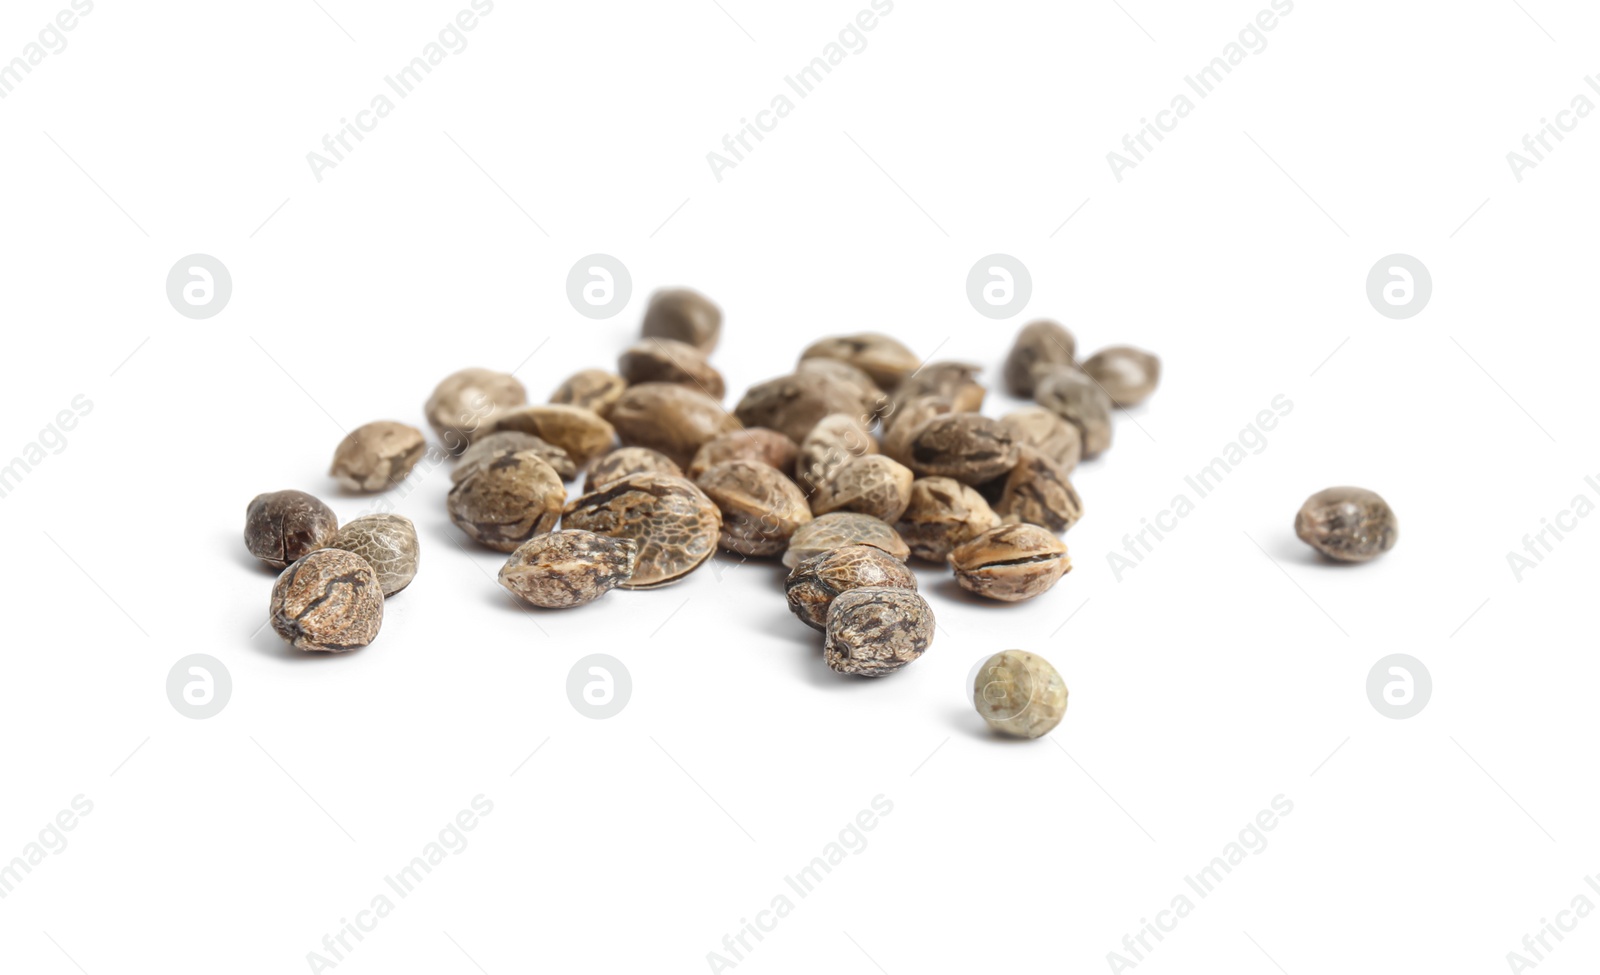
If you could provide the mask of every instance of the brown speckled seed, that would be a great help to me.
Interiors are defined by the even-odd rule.
[[[718,507],[697,487],[686,479],[644,472],[624,478],[568,504],[564,517],[564,526],[618,538],[632,539],[638,547],[634,572],[623,588],[634,589],[654,588],[676,582],[708,560],[716,552],[722,521]]]
[[[863,403],[867,404],[873,414],[880,412],[887,402],[887,396],[867,372],[845,361],[828,358],[812,358],[799,361],[793,374],[802,377],[823,377],[829,382],[836,383],[847,389]]]
[[[949,560],[960,586],[975,594],[1000,601],[1013,602],[1034,597],[1050,589],[1071,567],[1065,544],[1044,528],[1025,524],[1007,524],[983,533],[952,551]]]
[[[310,494],[295,490],[287,490],[257,495],[248,506],[244,537],[250,553],[270,567],[281,569],[305,555],[330,543],[336,534],[338,525],[334,512],[324,503]]]
[[[920,476],[945,476],[973,485],[985,483],[1003,475],[1017,464],[1019,448],[1007,429],[996,420],[973,413],[955,413],[933,418],[920,426],[914,435],[910,447],[910,465]]]
[[[1059,534],[1071,528],[1082,516],[1083,504],[1062,466],[1032,448],[1023,448],[1017,465],[1005,479],[1001,496],[994,509],[1006,522],[1020,522],[1042,527]]]
[[[791,570],[784,586],[789,609],[807,625],[818,630],[826,630],[829,609],[836,597],[849,590],[865,587],[895,587],[914,591],[918,588],[915,575],[906,565],[874,547],[859,545],[834,549],[805,560]]]
[[[416,576],[419,562],[419,547],[414,525],[409,518],[393,514],[379,513],[359,517],[342,526],[329,547],[353,553],[362,557],[372,566],[383,595],[388,598],[406,588]]]
[[[920,657],[930,644],[934,634],[933,611],[918,593],[907,589],[882,587],[865,587],[850,590],[834,599],[828,613],[824,659],[829,667],[838,673],[875,677],[892,673]]]
[[[1046,408],[1037,405],[1024,408],[1002,416],[999,421],[1021,446],[1031,447],[1055,461],[1069,472],[1078,465],[1082,454],[1082,436],[1078,428]]]
[[[976,412],[982,407],[986,394],[985,388],[976,380],[982,368],[974,364],[958,362],[938,362],[925,365],[913,375],[906,378],[895,390],[888,409],[892,412],[901,410],[911,400],[924,396],[932,396],[948,401],[953,412]]]
[[[1297,514],[1295,528],[1297,536],[1329,559],[1342,562],[1367,562],[1393,548],[1398,539],[1398,521],[1393,511],[1381,496],[1369,490],[1356,487],[1334,487],[1319,492],[1308,499]]]
[[[365,493],[382,491],[405,478],[425,452],[426,444],[422,432],[409,425],[393,421],[375,421],[361,426],[347,435],[336,448],[329,473],[347,490]]]
[[[508,590],[531,604],[548,609],[571,608],[589,603],[629,580],[633,571],[637,548],[632,540],[601,535],[586,531],[561,530],[537,536],[518,547],[498,573],[499,582]]]
[[[600,369],[586,369],[574,374],[561,384],[550,397],[551,404],[574,406],[590,410],[604,418],[629,384],[622,377]]]
[[[943,565],[954,548],[1001,524],[1001,519],[976,489],[949,478],[920,478],[913,483],[909,505],[896,527],[916,558]]]
[[[642,335],[647,338],[667,338],[688,343],[708,354],[714,350],[718,342],[722,325],[722,314],[720,309],[706,297],[692,290],[679,288],[660,290],[652,295],[641,329]]]
[[[1050,320],[1037,320],[1026,325],[1019,331],[1006,361],[1004,375],[1007,388],[1016,396],[1027,398],[1034,395],[1036,382],[1041,372],[1060,366],[1075,366],[1075,339],[1064,326]]]
[[[526,389],[513,375],[482,368],[467,368],[452,374],[440,382],[426,402],[424,410],[429,423],[449,453],[460,454],[497,413],[527,403]]]
[[[911,457],[911,447],[915,436],[924,424],[938,416],[948,415],[955,412],[954,405],[948,398],[931,395],[926,395],[909,400],[897,406],[896,411],[883,417],[882,453],[910,467]]]
[[[1131,407],[1143,402],[1155,389],[1160,379],[1160,359],[1152,354],[1129,346],[1114,346],[1098,352],[1082,364],[1083,371],[1097,381],[1117,407]]]
[[[1060,367],[1039,375],[1034,394],[1037,402],[1077,427],[1081,435],[1083,457],[1093,457],[1109,448],[1112,438],[1111,416],[1112,404],[1109,396],[1093,379],[1074,369]]]
[[[694,345],[670,339],[648,338],[625,351],[619,359],[618,372],[632,385],[655,382],[683,385],[700,391],[719,401],[725,395],[726,387],[722,374],[708,362],[704,353]]]
[[[565,451],[577,467],[582,467],[611,448],[616,437],[613,426],[591,410],[573,406],[547,404],[521,407],[498,414],[478,436],[505,431],[517,431],[535,436]]]
[[[909,547],[891,525],[871,516],[848,512],[836,512],[819,516],[795,532],[783,557],[783,564],[791,569],[806,559],[826,551],[850,545],[870,545],[903,562],[910,556]]]
[[[603,456],[591,466],[586,476],[583,491],[589,493],[632,474],[643,473],[655,473],[678,477],[684,476],[682,469],[669,458],[657,451],[642,447],[620,447]]]
[[[470,538],[492,549],[509,553],[535,535],[552,530],[560,516],[565,498],[565,489],[558,475],[541,457],[531,452],[519,452],[496,458],[451,489],[447,501],[449,517]]]
[[[786,549],[789,539],[798,528],[812,520],[812,513],[802,492],[785,474],[774,467],[754,460],[733,460],[712,466],[697,478],[696,483],[718,507],[722,515],[720,542],[723,548],[738,554],[759,557],[779,555]]]
[[[813,368],[807,371],[766,381],[750,387],[733,411],[745,427],[763,427],[778,431],[797,443],[802,442],[821,418],[834,413],[847,413],[865,420],[876,415],[880,405],[857,384],[839,377],[821,368]]]
[[[878,333],[861,333],[824,338],[813,343],[801,353],[801,360],[824,358],[842,361],[862,370],[882,389],[891,390],[919,367],[921,361],[913,352],[897,339]]]
[[[840,465],[830,478],[817,487],[810,500],[813,512],[820,515],[838,511],[848,511],[869,515],[891,524],[901,517],[909,501],[911,487],[915,477],[911,470],[889,458],[877,453],[850,458]]]
[[[378,635],[383,615],[383,595],[373,568],[362,556],[336,549],[323,549],[311,553],[284,570],[272,588],[270,622],[277,635],[303,651],[342,652],[369,645]]]
[[[646,383],[630,387],[613,407],[610,416],[623,445],[648,447],[666,455],[681,467],[688,467],[700,447],[718,436],[741,428],[741,424],[715,400],[696,389],[668,383]]]
[[[690,478],[697,478],[712,466],[731,460],[752,460],[778,469],[786,474],[792,470],[798,450],[796,443],[779,432],[763,428],[749,428],[722,434],[702,445],[696,453],[688,469]]]
[[[850,414],[837,413],[823,417],[813,428],[799,448],[794,461],[796,480],[803,490],[813,492],[826,481],[848,460],[854,457],[880,453],[878,443],[862,420]]]
[[[980,668],[974,682],[974,702],[976,709],[993,730],[1009,736],[1034,740],[1048,733],[1060,723],[1067,711],[1068,689],[1057,670],[1041,657],[1020,650],[1007,650],[990,657]]]
[[[576,478],[576,466],[566,451],[535,436],[518,431],[507,430],[485,435],[463,453],[451,475],[452,483],[459,483],[492,460],[507,454],[525,451],[536,453],[548,463],[564,481]]]

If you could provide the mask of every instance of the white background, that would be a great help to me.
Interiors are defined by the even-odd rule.
[[[1505,559],[1600,475],[1593,431],[1594,117],[1518,183],[1504,158],[1599,72],[1600,13],[1574,1],[1300,2],[1247,60],[1120,184],[1104,158],[1266,7],[1266,2],[900,3],[741,166],[714,180],[704,157],[852,20],[866,2],[497,3],[468,40],[320,183],[305,159],[467,2],[100,3],[1,103],[0,269],[6,341],[0,456],[15,456],[79,393],[94,410],[0,505],[7,637],[0,680],[0,860],[16,856],[77,794],[95,809],[0,905],[1,966],[11,972],[293,972],[479,793],[495,806],[453,855],[338,965],[338,972],[693,971],[879,794],[894,811],[741,962],[739,972],[1093,971],[1280,793],[1294,811],[1139,967],[1140,972],[1504,972],[1523,935],[1567,907],[1600,864],[1592,781],[1595,519],[1587,519],[1519,582]],[[825,333],[882,329],[924,354],[998,366],[1017,326],[1044,314],[1069,324],[1083,349],[1132,342],[1164,357],[1163,387],[1075,477],[1088,513],[1067,537],[1076,569],[1048,595],[1020,606],[977,605],[931,567],[918,570],[941,629],[923,660],[881,682],[837,678],[783,602],[780,568],[722,562],[660,592],[621,592],[572,613],[526,613],[491,578],[503,557],[465,545],[444,514],[445,469],[396,504],[420,529],[423,565],[369,649],[335,658],[298,654],[261,629],[272,581],[240,543],[245,503],[261,490],[309,489],[349,519],[373,502],[337,494],[325,468],[342,431],[381,417],[415,423],[436,380],[468,364],[517,370],[537,402],[574,369],[614,364],[655,286],[699,287],[727,312],[718,364],[735,398]],[[1067,678],[1072,710],[1049,739],[1013,744],[988,737],[964,690],[974,662],[1008,646],[1046,655]],[[1292,536],[1293,513],[1312,491],[1347,482],[1380,490],[1400,513],[1399,547],[1354,570],[1319,565]],[[1137,569],[1116,580],[1107,558],[1280,393],[1294,411]],[[633,272],[635,299],[617,318],[592,323],[566,302],[567,270],[592,251],[617,255]],[[633,701],[611,721],[585,719],[566,700],[567,669],[591,651],[616,655],[633,673]],[[980,318],[963,293],[969,267],[999,250],[1032,268],[1033,300],[1010,322]],[[232,703],[208,721],[178,715],[163,692],[168,668],[190,652],[217,656],[233,674]],[[1380,716],[1364,691],[1369,668],[1395,651],[1418,656],[1433,674],[1433,701],[1409,721]],[[235,293],[215,319],[180,318],[163,293],[173,262],[198,251],[227,263]],[[1393,322],[1366,302],[1367,270],[1396,251],[1429,265],[1435,295],[1419,317]],[[0,60],[18,55],[65,3],[17,0],[0,11]],[[1539,972],[1588,972],[1600,958],[1600,921],[1589,917],[1548,955]],[[986,413],[1015,405],[996,387]]]

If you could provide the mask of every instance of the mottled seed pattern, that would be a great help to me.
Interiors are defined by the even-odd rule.
[[[277,634],[299,650],[339,653],[369,645],[378,635],[383,616],[383,596],[374,568],[361,556],[336,549],[319,549],[285,569],[273,586],[269,621]]]
[[[915,558],[944,565],[953,549],[982,533],[1001,524],[1001,519],[976,489],[949,478],[935,477],[918,479],[913,484],[908,507],[896,526]]]
[[[954,413],[935,417],[918,427],[910,446],[910,465],[918,475],[950,477],[967,484],[982,484],[1004,475],[1016,465],[1019,455],[1018,446],[1007,429],[998,420],[973,413]]]
[[[682,478],[647,473],[631,475],[568,504],[563,521],[566,527],[634,541],[638,549],[633,575],[622,587],[632,589],[656,588],[678,581],[709,559],[715,553],[723,522],[718,508],[696,485]]]
[[[1007,522],[1020,522],[1042,527],[1059,534],[1068,531],[1083,515],[1083,502],[1070,482],[1067,471],[1058,463],[1031,448],[1023,448],[1018,463],[1006,477],[1000,499],[994,507],[995,512]]]
[[[849,414],[837,413],[823,417],[813,428],[799,448],[793,463],[796,479],[804,491],[813,492],[820,485],[830,480],[835,472],[851,458],[879,453],[879,445],[862,419]]]
[[[741,428],[741,424],[714,399],[696,389],[670,383],[647,383],[630,387],[613,407],[610,416],[623,445],[648,447],[665,455],[685,469],[689,466],[701,446],[721,435]]]
[[[657,382],[684,385],[698,390],[719,401],[726,393],[725,382],[720,372],[708,362],[704,353],[694,345],[670,339],[650,338],[639,343],[624,352],[619,360],[618,371],[630,385]]]
[[[552,530],[560,517],[566,492],[558,475],[541,457],[531,452],[519,452],[496,458],[452,488],[447,499],[448,511],[452,521],[473,540],[498,551],[511,552],[534,535]]]
[[[1033,448],[1056,462],[1069,472],[1077,466],[1082,456],[1082,436],[1077,427],[1042,406],[1033,406],[1018,410],[1001,417],[999,422],[1020,446]]]
[[[508,454],[526,451],[537,454],[549,464],[563,480],[570,480],[576,477],[576,466],[566,451],[530,434],[508,430],[485,435],[462,453],[456,467],[451,473],[452,483],[458,483],[492,461]]]
[[[286,490],[258,495],[248,505],[244,537],[249,552],[270,567],[281,569],[305,555],[330,543],[338,530],[337,517],[327,505],[310,494],[295,490]]]
[[[524,386],[512,375],[481,368],[467,368],[452,374],[440,382],[424,406],[424,413],[447,452],[460,455],[496,414],[527,403],[527,395]]]
[[[1073,369],[1058,368],[1041,376],[1035,388],[1035,398],[1038,403],[1077,427],[1081,436],[1083,457],[1093,457],[1110,448],[1112,437],[1111,415],[1112,404],[1109,396],[1093,379]]]
[[[1115,406],[1124,408],[1139,405],[1153,393],[1160,379],[1160,359],[1153,354],[1127,346],[1116,346],[1102,350],[1082,363],[1083,370],[1105,390]]]
[[[1075,365],[1076,344],[1073,335],[1063,326],[1051,320],[1038,320],[1025,325],[1018,333],[1004,366],[1004,379],[1007,387],[1014,395],[1025,398],[1034,396],[1035,384],[1040,373],[1055,367]]]
[[[826,630],[829,607],[841,593],[864,587],[889,587],[914,590],[918,588],[916,577],[904,563],[871,546],[857,545],[830,550],[799,563],[786,578],[785,591],[790,610],[807,625],[820,631]]]
[[[559,385],[550,398],[552,404],[573,406],[590,410],[603,418],[607,416],[611,407],[627,388],[628,382],[622,377],[601,369],[585,369],[574,374]]]
[[[915,398],[930,396],[947,401],[954,412],[975,412],[981,409],[987,393],[977,378],[983,370],[977,364],[959,362],[939,362],[926,364],[913,375],[906,378],[896,389],[891,400],[890,409],[898,410]]]
[[[697,479],[696,483],[717,506],[722,513],[721,546],[731,552],[754,557],[776,556],[783,553],[795,531],[812,520],[812,513],[802,492],[786,475],[774,467],[753,460],[733,460],[712,466]]]
[[[708,354],[714,350],[719,340],[722,324],[722,311],[705,296],[688,289],[664,289],[652,295],[640,330],[645,338],[665,338],[684,342],[695,346]]]
[[[635,542],[626,538],[615,538],[590,532],[566,529],[536,536],[516,549],[497,575],[500,585],[535,606],[550,609],[572,608],[592,602],[611,590],[628,582],[633,573],[637,549]]]
[[[877,453],[847,459],[828,480],[819,485],[811,497],[811,510],[817,514],[846,511],[869,515],[890,524],[898,520],[909,502],[911,488],[915,477],[911,470],[889,458]]]
[[[983,533],[952,551],[949,560],[960,586],[977,595],[1004,602],[1015,602],[1032,598],[1050,589],[1071,567],[1066,547],[1055,535],[1040,527],[1024,524],[1007,524]]]
[[[388,513],[380,513],[358,517],[341,527],[330,547],[362,556],[372,567],[384,597],[392,596],[407,587],[416,575],[419,563],[419,546],[414,524],[406,517]]]
[[[901,342],[889,336],[877,333],[860,333],[825,338],[813,343],[802,352],[801,360],[824,358],[845,362],[865,372],[877,386],[885,390],[892,390],[907,376],[916,371],[920,363],[919,358]]]
[[[594,458],[608,451],[615,441],[616,434],[611,424],[590,410],[572,406],[546,404],[521,407],[498,414],[482,431],[479,436],[505,431],[515,431],[529,434],[564,450],[578,468],[585,466]]]
[[[1314,494],[1302,506],[1295,519],[1295,530],[1298,537],[1326,557],[1339,562],[1367,562],[1390,550],[1397,543],[1399,531],[1397,518],[1387,502],[1377,493],[1358,487],[1332,487]]]
[[[778,431],[797,443],[802,442],[822,418],[832,413],[846,413],[862,418],[874,417],[880,406],[858,386],[824,371],[814,369],[760,383],[750,388],[736,406],[734,413],[745,427],[763,427]]]
[[[690,478],[697,478],[712,466],[731,460],[749,460],[762,463],[787,473],[793,469],[798,448],[794,441],[776,431],[757,427],[724,433],[702,445],[696,453],[688,469]]]
[[[641,473],[655,473],[678,477],[683,477],[683,470],[669,458],[657,451],[642,447],[620,447],[603,456],[591,466],[585,479],[584,492],[589,493],[632,474]]]
[[[909,400],[895,407],[896,411],[883,417],[882,453],[903,464],[911,467],[912,457],[912,446],[915,437],[926,423],[937,417],[955,412],[952,402],[944,397],[928,395]]]
[[[385,490],[406,477],[425,452],[426,443],[422,432],[409,425],[393,421],[377,421],[365,424],[348,434],[336,448],[329,473],[347,490],[363,493],[370,493]]]
[[[974,705],[991,729],[1008,736],[1035,740],[1053,730],[1065,716],[1068,702],[1068,690],[1062,677],[1050,663],[1037,655],[1018,650],[1007,650],[990,657],[980,668],[974,682]]]
[[[791,569],[806,559],[826,551],[850,545],[870,545],[903,562],[909,557],[910,551],[906,543],[891,525],[871,516],[846,512],[838,512],[819,516],[810,523],[796,530],[783,557],[783,564]]]
[[[931,608],[917,592],[907,589],[887,587],[863,587],[849,590],[834,599],[828,613],[824,657],[826,664],[837,673],[873,677],[889,675],[919,658],[931,644],[934,633],[934,621]]]

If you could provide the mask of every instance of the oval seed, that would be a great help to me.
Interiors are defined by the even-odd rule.
[[[980,668],[974,682],[974,702],[976,709],[993,730],[1009,736],[1028,739],[1040,738],[1056,727],[1065,716],[1068,702],[1068,689],[1057,670],[1041,657],[1019,650],[1007,650],[990,657]]]
[[[564,516],[564,526],[618,538],[631,539],[638,547],[633,574],[621,587],[629,589],[655,588],[676,582],[708,560],[716,550],[723,520],[717,507],[696,485],[682,478],[647,473],[630,475],[569,503]]]
[[[496,414],[527,403],[527,395],[524,386],[513,375],[482,368],[467,368],[452,374],[439,383],[425,404],[424,411],[429,423],[449,453],[460,454]]]
[[[338,524],[334,512],[322,501],[307,493],[295,490],[286,490],[258,495],[248,505],[244,537],[250,553],[270,567],[282,569],[306,555],[329,544],[337,534]]]
[[[1296,517],[1295,530],[1298,537],[1328,558],[1342,562],[1367,562],[1392,549],[1398,540],[1398,521],[1388,503],[1377,493],[1359,487],[1333,487],[1314,494],[1303,504]]]
[[[807,625],[818,630],[826,630],[828,611],[835,598],[844,592],[863,587],[893,587],[916,591],[918,587],[915,575],[904,564],[872,546],[856,545],[829,550],[801,562],[790,573],[784,586],[789,609]]]
[[[803,494],[787,476],[774,467],[753,460],[733,460],[712,466],[697,479],[696,483],[718,507],[722,515],[720,542],[723,548],[741,555],[761,557],[778,555],[786,549],[790,538],[798,528],[812,520],[812,513]]]
[[[372,566],[383,596],[387,598],[403,590],[416,576],[419,560],[419,546],[414,524],[407,517],[386,513],[377,513],[356,518],[340,528],[330,547],[359,555]]]
[[[829,550],[850,545],[870,545],[903,562],[910,556],[909,547],[892,526],[872,516],[849,512],[835,512],[816,517],[812,522],[796,530],[783,557],[783,564],[791,569],[806,559]]]
[[[339,653],[368,645],[376,638],[383,618],[383,596],[373,567],[361,556],[337,549],[322,549],[309,554],[284,570],[275,583],[271,595],[270,623],[275,631],[299,650]]]
[[[550,609],[572,608],[592,602],[631,578],[638,548],[631,539],[610,537],[586,531],[565,529],[536,536],[517,548],[498,573],[498,580],[503,587],[533,605]]]
[[[510,552],[533,536],[553,529],[559,519],[565,499],[565,488],[556,472],[537,454],[525,451],[498,457],[454,486],[448,494],[447,506],[450,519],[473,540],[498,551]]]
[[[1071,567],[1065,545],[1051,533],[1040,527],[1024,524],[1007,524],[983,533],[952,551],[948,560],[961,587],[980,596],[1006,602],[1022,601],[1049,590]]]
[[[892,673],[922,656],[934,636],[934,620],[931,608],[917,592],[908,589],[885,587],[866,587],[849,590],[834,599],[828,612],[823,660],[837,673],[874,677]]]

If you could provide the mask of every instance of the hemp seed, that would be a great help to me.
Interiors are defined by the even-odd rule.
[[[719,402],[726,393],[725,382],[720,372],[710,365],[704,352],[689,343],[663,338],[649,338],[625,351],[619,359],[618,371],[630,385],[656,382],[683,385],[701,391]]]
[[[1034,597],[1050,589],[1071,567],[1066,547],[1059,539],[1043,528],[1025,524],[1006,524],[985,532],[953,550],[948,558],[960,587],[980,596],[1006,602],[1015,602]]]
[[[870,545],[903,562],[911,555],[907,544],[890,525],[872,516],[849,512],[836,512],[819,516],[810,523],[796,530],[783,557],[783,565],[792,569],[806,559],[826,551],[852,545]]]
[[[862,587],[893,587],[915,591],[918,587],[915,575],[904,563],[871,546],[857,545],[828,550],[805,560],[792,569],[784,585],[789,609],[807,625],[820,631],[826,630],[829,609],[836,597],[845,592]]]
[[[909,502],[911,488],[915,477],[911,470],[889,458],[877,453],[848,458],[830,477],[817,488],[811,499],[811,510],[818,515],[841,511],[855,512],[872,516],[890,524],[899,519]]]
[[[1067,532],[1082,516],[1084,504],[1070,482],[1067,472],[1061,465],[1032,448],[1023,448],[1018,463],[1006,477],[1000,498],[994,509],[1006,522],[1019,522],[1039,526],[1057,534]]]
[[[285,569],[273,586],[269,621],[277,634],[299,650],[339,653],[369,645],[378,635],[383,616],[383,596],[373,567],[359,555],[337,549],[322,549],[312,552]]]
[[[976,413],[955,413],[932,418],[918,428],[910,444],[910,466],[921,476],[949,477],[971,485],[982,484],[1004,475],[1018,463],[1019,448],[1009,432],[999,421]]]
[[[527,399],[526,391],[520,381],[510,374],[481,368],[467,368],[452,374],[440,382],[425,404],[424,411],[429,423],[449,453],[457,455],[464,451],[474,437],[480,434],[491,419],[500,412],[525,404]]]
[[[694,483],[681,478],[643,472],[623,478],[569,503],[564,514],[565,527],[633,541],[638,548],[633,573],[622,588],[635,589],[657,588],[679,581],[715,554],[723,521],[717,506]]]
[[[906,345],[891,337],[876,332],[826,337],[813,343],[801,353],[801,360],[824,358],[843,361],[865,372],[877,386],[885,390],[892,390],[907,376],[916,371],[921,361]]]
[[[273,568],[282,569],[313,551],[327,546],[337,534],[338,524],[334,513],[325,503],[309,494],[294,489],[257,495],[248,505],[244,536],[247,547],[252,555]]]
[[[1083,370],[1105,390],[1115,406],[1124,408],[1135,406],[1142,402],[1155,390],[1160,378],[1160,359],[1153,354],[1128,346],[1116,346],[1101,350],[1082,364]]]
[[[586,369],[574,374],[558,387],[549,399],[552,404],[574,406],[590,410],[603,418],[607,416],[611,407],[629,385],[623,377],[598,369]]]
[[[999,422],[1020,446],[1033,448],[1056,462],[1069,472],[1077,466],[1082,456],[1082,436],[1077,427],[1046,408],[1036,405],[1018,410],[1001,417]]]
[[[629,387],[611,410],[611,421],[624,445],[648,447],[666,455],[681,467],[688,467],[701,446],[721,435],[741,428],[740,423],[715,400],[696,389],[675,384],[652,382]]]
[[[347,490],[364,493],[383,491],[404,479],[424,454],[427,445],[422,432],[409,425],[393,421],[376,421],[362,425],[347,435],[336,448],[329,473]]]
[[[619,447],[606,454],[591,466],[585,479],[583,491],[587,494],[632,474],[643,473],[654,473],[677,477],[684,477],[682,469],[668,457],[657,451],[642,447]]]
[[[772,466],[754,460],[731,460],[713,466],[700,475],[695,482],[718,507],[723,517],[719,541],[722,547],[737,554],[759,557],[780,555],[786,548],[790,538],[798,528],[812,521],[812,513],[802,492],[784,473]]]
[[[696,453],[687,471],[691,479],[696,479],[712,466],[732,460],[751,460],[776,468],[786,474],[793,469],[798,449],[796,443],[782,434],[772,430],[757,427],[732,431],[720,435],[702,445]]]
[[[934,620],[931,608],[917,592],[908,589],[888,587],[865,587],[848,590],[834,599],[828,611],[824,660],[837,673],[871,677],[883,676],[898,670],[921,656],[930,644],[934,635]]]
[[[837,413],[823,417],[813,428],[799,448],[794,461],[796,480],[803,490],[814,492],[823,483],[829,480],[845,462],[855,457],[879,453],[879,445],[863,421],[851,414]]]
[[[924,561],[945,565],[952,550],[982,533],[1001,524],[1001,519],[977,490],[949,477],[918,478],[913,484],[908,506],[897,525],[898,531],[909,547],[912,555]]]
[[[1068,702],[1068,690],[1063,679],[1053,666],[1041,657],[1019,650],[1008,650],[995,654],[982,664],[974,681],[974,707],[992,729],[1008,736],[1029,739],[1039,738],[1054,729],[1065,716]]]
[[[559,475],[538,455],[528,450],[497,457],[456,485],[448,493],[447,506],[450,519],[473,540],[498,551],[510,552],[535,535],[552,530],[560,517],[566,494]]]
[[[642,335],[647,338],[667,338],[691,344],[708,354],[714,350],[719,340],[722,323],[722,311],[706,297],[692,290],[679,288],[660,290],[652,295],[641,328]]]
[[[610,449],[617,437],[612,425],[591,410],[560,404],[524,406],[507,410],[499,414],[484,427],[475,439],[494,433],[512,431],[526,433],[564,450],[576,466],[581,467]]]
[[[1398,520],[1388,504],[1378,493],[1358,487],[1332,487],[1314,494],[1303,504],[1296,517],[1295,530],[1298,537],[1326,557],[1339,562],[1367,562],[1392,549],[1398,540]]]
[[[565,529],[536,536],[518,547],[499,571],[498,580],[503,587],[533,605],[549,609],[573,608],[592,602],[631,578],[638,548],[631,539],[610,537],[586,531]]]
[[[1008,389],[1018,397],[1029,398],[1035,394],[1035,385],[1042,371],[1048,371],[1056,367],[1075,367],[1075,338],[1065,327],[1054,321],[1042,319],[1028,323],[1018,333],[1004,366],[1004,378]]]
[[[527,451],[537,454],[549,464],[564,481],[576,478],[576,466],[566,451],[530,434],[512,430],[506,430],[485,435],[462,453],[456,467],[451,473],[452,483],[459,483],[488,463],[507,454]]]
[[[1078,428],[1082,441],[1082,457],[1095,457],[1109,448],[1112,438],[1111,416],[1112,404],[1109,396],[1092,378],[1072,368],[1058,367],[1039,376],[1033,393],[1037,402]]]
[[[342,526],[329,547],[353,553],[362,557],[373,567],[382,595],[386,598],[399,592],[411,583],[417,573],[419,560],[419,546],[414,524],[407,517],[386,513],[378,513],[359,517]]]

